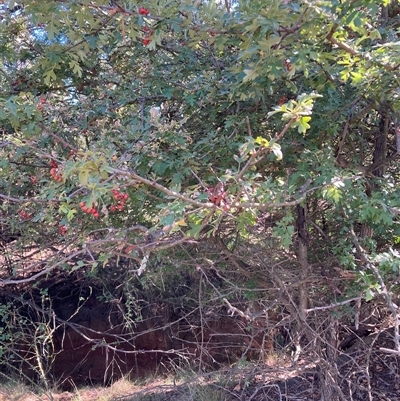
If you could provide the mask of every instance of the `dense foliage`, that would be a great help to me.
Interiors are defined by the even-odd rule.
[[[328,277],[351,277],[334,295],[330,286],[301,286],[299,305],[306,310],[312,290],[328,303],[339,297],[372,297],[383,292],[389,305],[397,294],[399,225],[399,179],[398,156],[400,152],[399,47],[400,5],[397,1],[343,0],[323,1],[270,0],[210,1],[175,0],[119,1],[35,1],[7,2],[0,6],[0,176],[1,238],[4,251],[2,277],[4,286],[27,282],[34,283],[56,268],[94,270],[116,256],[134,260],[133,273],[146,278],[148,266],[160,251],[164,256],[181,245],[199,243],[213,237],[233,253],[238,242],[251,254],[262,245],[274,250],[266,263],[297,258],[299,277],[305,280],[317,271]],[[26,261],[15,257],[25,248],[66,249],[80,261],[70,264],[63,253],[56,253],[26,276],[19,269]],[[248,287],[265,267],[256,263],[251,266]],[[173,253],[177,270],[185,256],[185,251]],[[265,220],[274,222],[266,228]]]

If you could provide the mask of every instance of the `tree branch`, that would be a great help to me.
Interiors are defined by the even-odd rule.
[[[21,279],[0,279],[0,286],[2,285],[21,284],[31,282],[55,269],[57,267],[72,259],[73,259],[77,256],[86,253],[86,252],[85,248],[81,250],[77,251],[67,257],[66,257],[41,271],[27,278]],[[24,270],[29,270],[29,266]]]
[[[366,61],[370,61],[382,67],[386,70],[389,71],[393,71],[397,69],[398,69],[399,65],[393,65],[382,63],[379,62],[375,60],[368,54],[364,54],[354,49],[346,43],[338,41],[337,39],[333,37],[336,27],[334,30],[332,27],[332,29],[326,38],[329,41],[343,50],[354,56],[360,57],[360,58],[365,60]]]
[[[261,160],[257,160],[260,156],[264,157],[268,153],[272,150],[271,149],[262,147],[258,151],[253,153],[249,159],[236,178],[237,181],[241,180],[246,172],[254,165],[258,163]],[[285,134],[290,127],[297,119],[297,117],[294,117],[287,123],[280,133],[276,135],[273,139],[275,142],[281,139]],[[246,120],[248,128],[249,134],[251,137],[251,129],[248,117],[247,116]]]
[[[46,127],[43,123],[38,123],[38,124],[43,131],[50,135],[58,142],[62,144],[66,147],[76,152],[79,150],[68,143],[68,142],[61,138],[52,131]]]

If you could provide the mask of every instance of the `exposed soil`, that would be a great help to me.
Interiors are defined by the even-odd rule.
[[[120,278],[96,276],[87,281],[87,275],[77,270],[75,275],[61,270],[56,272],[39,286],[1,290],[2,304],[13,303],[14,319],[26,319],[27,324],[17,333],[13,345],[6,357],[0,373],[8,374],[7,368],[14,367],[11,377],[18,373],[43,387],[43,382],[66,391],[50,394],[50,390],[40,396],[29,394],[22,389],[19,396],[14,388],[0,388],[0,401],[23,401],[44,400],[69,401],[76,400],[163,401],[210,400],[206,391],[219,391],[221,401],[241,400],[256,401],[346,400],[357,401],[400,401],[400,356],[381,349],[393,349],[393,322],[385,321],[388,312],[381,313],[372,303],[365,308],[360,308],[360,321],[365,322],[365,329],[345,334],[339,328],[337,333],[343,335],[328,356],[324,355],[329,341],[329,315],[322,315],[315,321],[322,339],[317,348],[313,349],[314,340],[303,333],[304,345],[300,360],[293,364],[293,337],[290,325],[284,326],[281,320],[289,321],[290,313],[282,307],[270,308],[264,315],[258,310],[247,310],[257,304],[241,299],[226,301],[227,306],[217,305],[200,311],[197,298],[189,307],[185,303],[194,298],[192,287],[202,288],[191,277],[179,277],[180,288],[175,288],[171,298],[165,294],[162,301],[142,295],[136,309],[127,310],[129,290],[117,292],[125,279],[129,279],[126,266],[119,271],[114,267],[103,272]],[[190,368],[198,372],[213,372],[198,374],[189,380],[177,380],[171,384],[171,377]],[[158,378],[145,386],[136,386],[120,378],[128,378],[136,383],[149,375]],[[192,393],[196,388],[199,396],[187,398],[187,392]],[[102,285],[104,281],[112,289],[107,293]],[[218,276],[212,277],[214,286],[218,286]],[[77,396],[76,388],[86,387]],[[42,289],[46,290],[46,301],[43,301]],[[122,389],[116,385],[122,383],[129,383]],[[44,374],[40,376],[39,361]],[[43,327],[50,332],[41,332]]]
[[[172,382],[171,377],[154,379],[141,386],[125,380],[118,381],[109,387],[87,387],[75,392],[52,393],[52,399],[56,401],[72,401],[78,399],[82,401],[108,400],[129,401],[173,401],[187,400],[189,395],[197,392],[200,401],[206,399],[208,392],[218,393],[223,401],[293,401],[310,400],[323,401],[321,394],[321,381],[323,374],[322,368],[311,361],[302,360],[294,367],[279,361],[270,361],[270,365],[235,365],[212,373],[192,376],[189,380]],[[338,382],[346,400],[361,401],[400,401],[400,357],[381,350],[381,348],[393,348],[393,329],[389,328],[378,333],[373,333],[366,337],[355,341],[353,345],[338,356],[339,378]],[[9,391],[0,390],[0,401],[17,401],[49,400],[49,394],[39,396],[29,393],[14,399]]]
[[[105,301],[101,298],[102,294],[92,287],[74,287],[62,281],[49,287],[52,309],[47,311],[41,306],[31,300],[20,300],[19,315],[26,316],[30,323],[24,333],[20,333],[12,351],[13,355],[19,354],[19,359],[13,357],[15,370],[31,380],[39,383],[42,379],[37,362],[39,356],[49,384],[69,391],[81,386],[90,385],[107,385],[125,377],[135,380],[149,374],[169,372],[171,366],[179,360],[197,364],[201,369],[219,368],[223,365],[230,364],[242,357],[249,360],[260,353],[261,343],[266,351],[271,345],[270,336],[257,320],[249,322],[240,317],[229,316],[226,310],[221,310],[219,314],[208,315],[201,318],[193,313],[189,318],[182,309],[174,308],[166,302],[156,302],[148,303],[140,308],[140,315],[127,326],[122,303],[118,298]],[[46,340],[44,344],[35,340],[42,321],[46,321],[47,326],[56,328],[51,333],[51,343]],[[49,355],[49,351],[54,356],[51,360],[40,355]]]

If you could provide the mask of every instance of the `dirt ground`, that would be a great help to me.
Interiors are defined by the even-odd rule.
[[[327,372],[317,363],[303,359],[296,366],[292,366],[286,361],[275,361],[275,367],[272,363],[262,366],[258,365],[232,366],[216,372],[201,375],[193,373],[190,377],[182,378],[167,377],[149,378],[139,384],[122,379],[107,387],[87,387],[71,392],[47,392],[36,394],[27,392],[27,388],[8,385],[0,389],[0,401],[36,401],[40,400],[69,401],[185,401],[193,400],[220,401],[293,401],[324,400],[321,394],[323,390],[322,382]],[[400,356],[386,351],[393,348],[393,329],[387,329],[377,333],[370,333],[367,337],[355,339],[350,347],[338,354],[337,361],[336,381],[342,393],[342,398],[338,397],[338,393],[333,387],[331,400],[340,399],[352,401],[400,401]],[[335,370],[328,369],[331,374]]]

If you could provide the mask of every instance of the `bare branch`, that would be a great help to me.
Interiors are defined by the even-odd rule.
[[[58,142],[62,144],[66,147],[76,152],[77,152],[77,148],[74,147],[68,143],[68,142],[61,138],[56,134],[48,128],[42,123],[38,123],[38,124],[42,130],[53,137]]]
[[[57,267],[65,263],[66,262],[75,258],[79,255],[85,254],[86,250],[82,249],[82,250],[77,251],[70,255],[55,263],[41,271],[27,278],[21,279],[0,279],[0,286],[2,285],[21,284],[31,282],[36,280],[40,277],[47,274],[53,270]],[[25,269],[29,270],[29,266]]]
[[[335,308],[339,306],[345,305],[352,302],[362,300],[362,297],[356,297],[344,301],[338,302],[324,306],[311,308],[305,310],[306,313],[313,312],[319,310],[326,310]]]

